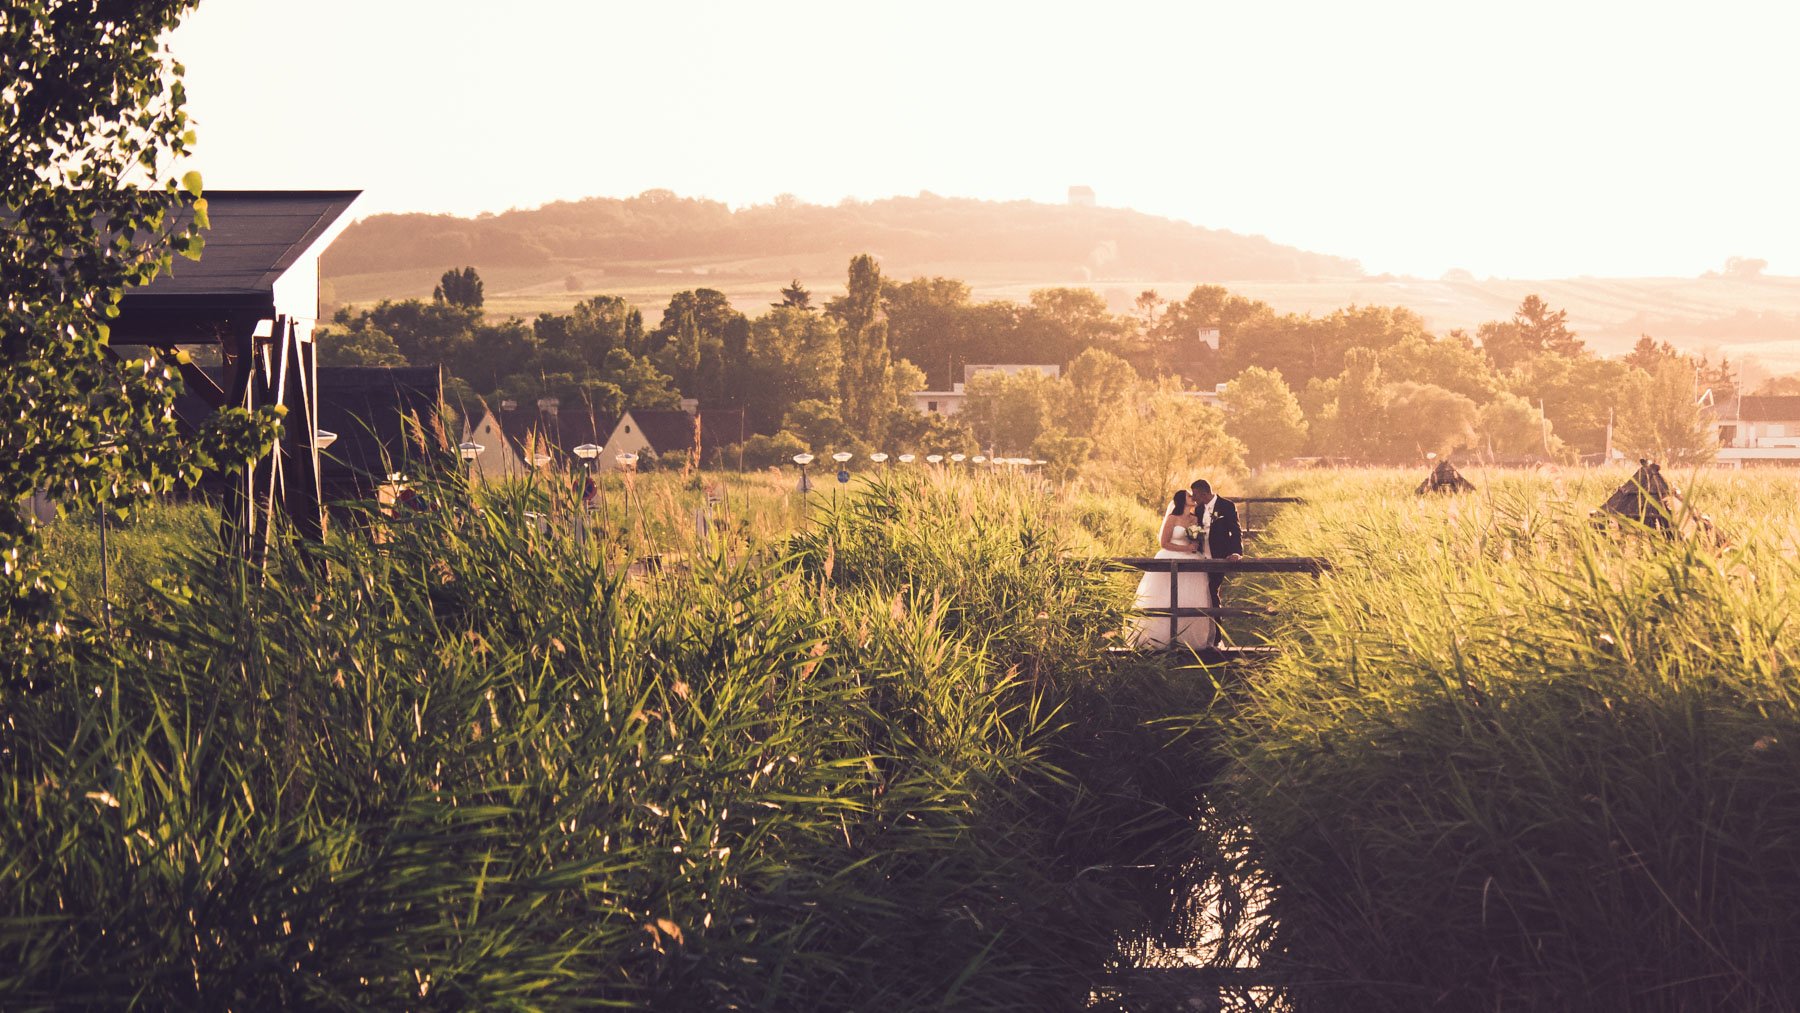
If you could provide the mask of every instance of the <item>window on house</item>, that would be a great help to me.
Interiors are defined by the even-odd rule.
[[[631,427],[627,425],[623,427],[624,433],[629,434],[632,432]]]
[[[1737,437],[1737,427],[1729,425],[1720,426],[1718,435],[1720,445],[1728,447],[1735,445]]]
[[[927,402],[927,412],[935,413],[939,411],[939,403],[934,400]]]
[[[1789,435],[1788,431],[1788,427],[1782,424],[1770,424],[1766,426],[1766,436],[1773,438],[1783,438]]]

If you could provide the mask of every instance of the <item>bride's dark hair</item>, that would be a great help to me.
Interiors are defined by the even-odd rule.
[[[1175,492],[1172,500],[1170,514],[1174,515],[1186,514],[1187,510],[1187,503],[1189,495],[1188,490],[1182,489]]]

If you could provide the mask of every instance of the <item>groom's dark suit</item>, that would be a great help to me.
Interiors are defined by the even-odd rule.
[[[1210,558],[1224,559],[1232,555],[1241,555],[1243,550],[1242,534],[1236,504],[1215,495],[1210,504],[1201,504],[1195,507],[1197,517],[1204,518],[1204,511],[1210,506],[1212,513],[1211,525],[1207,540]],[[1220,573],[1208,573],[1212,604],[1216,608],[1220,603],[1220,591],[1226,575]]]

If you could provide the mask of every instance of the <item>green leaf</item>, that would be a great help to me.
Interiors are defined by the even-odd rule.
[[[210,229],[210,223],[208,203],[204,198],[199,198],[194,205],[194,226],[201,229]]]
[[[201,174],[198,170],[191,170],[182,177],[182,185],[189,194],[197,198],[202,195],[203,190]]]

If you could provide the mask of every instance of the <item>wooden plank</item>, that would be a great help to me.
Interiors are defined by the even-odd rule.
[[[1155,616],[1169,616],[1177,618],[1211,618],[1215,619],[1230,618],[1268,617],[1277,615],[1276,610],[1235,607],[1174,607],[1170,608],[1149,608],[1136,610],[1141,614]]]
[[[1151,557],[1115,557],[1103,563],[1108,569],[1156,572],[1256,573],[1317,573],[1332,569],[1330,561],[1317,557],[1245,557],[1237,560],[1205,559],[1197,557],[1189,559],[1174,559]]]
[[[1227,498],[1234,503],[1265,503],[1288,504],[1301,504],[1307,501],[1301,497],[1244,497],[1233,499]]]
[[[1153,646],[1132,647],[1128,646],[1109,647],[1104,651],[1107,655],[1117,657],[1168,657],[1185,664],[1197,655],[1202,664],[1206,665],[1261,661],[1277,657],[1281,649],[1273,645],[1218,645],[1195,648],[1179,644],[1160,644]]]

